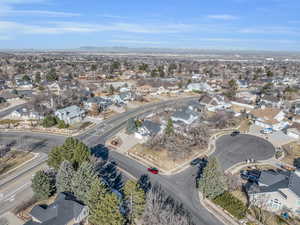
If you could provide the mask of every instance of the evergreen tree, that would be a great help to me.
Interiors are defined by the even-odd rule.
[[[75,172],[75,171],[72,165],[73,164],[68,161],[63,161],[60,166],[60,167],[56,176],[56,184],[57,192],[68,192],[72,193],[72,180],[74,176]]]
[[[47,164],[52,168],[56,170],[57,171],[59,169],[60,165],[63,160],[62,154],[61,153],[61,149],[62,149],[59,145],[58,147],[54,147],[50,152],[48,156]]]
[[[199,188],[205,198],[206,197],[210,199],[213,199],[222,194],[226,191],[227,187],[226,182],[226,180],[222,171],[219,165],[218,161],[216,157],[210,157],[208,161],[207,166],[204,168],[203,173],[200,179],[199,180]]]
[[[32,184],[31,186],[34,193],[34,196],[39,200],[43,200],[47,199],[55,193],[55,178],[53,174],[52,173],[48,173],[44,171],[40,170],[42,171],[38,171],[34,176],[32,180]]]
[[[165,132],[167,135],[171,135],[174,131],[173,123],[172,119],[169,119],[166,127]]]
[[[48,160],[48,165],[53,168],[57,171],[59,168],[62,161],[66,160],[72,163],[75,169],[79,167],[82,163],[82,162],[89,161],[89,159],[91,155],[90,149],[83,143],[76,139],[71,137],[70,137],[65,140],[65,141],[63,145],[58,147],[53,148],[49,155]]]
[[[145,191],[144,193],[143,189],[139,188],[137,183],[131,180],[128,180],[125,185],[124,187],[124,191],[126,203],[128,207],[129,211],[129,219],[132,225],[134,219],[138,219],[143,214],[145,206],[146,200]]]
[[[108,190],[105,185],[99,180],[101,179],[96,179],[92,182],[91,187],[87,195],[87,206],[88,204],[89,208],[93,208],[96,206],[97,202],[99,202],[108,191]]]
[[[86,204],[88,201],[88,193],[94,180],[98,178],[95,171],[94,165],[89,162],[85,161],[87,162],[83,162],[74,175],[73,179],[72,180],[72,189],[75,196],[84,203]]]
[[[120,211],[120,208],[121,202],[115,194],[109,192],[99,198],[99,201],[97,201],[94,207],[90,209],[89,222],[93,224],[94,225],[122,225],[126,222],[123,216]]]
[[[78,141],[74,150],[73,159],[74,165],[76,168],[80,166],[83,162],[88,161],[91,155],[90,149],[83,143]]]

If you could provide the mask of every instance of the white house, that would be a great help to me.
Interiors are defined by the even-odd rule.
[[[282,210],[287,209],[296,215],[300,216],[300,171],[291,172],[288,174],[284,174],[275,172],[265,171],[263,170],[257,183],[253,183],[247,187],[247,192],[251,203],[268,211],[277,212]]]
[[[86,114],[85,110],[82,109],[75,105],[73,105],[62,109],[60,109],[55,112],[55,116],[56,116],[61,120],[68,124],[72,124],[80,122],[83,120]]]
[[[45,117],[41,115],[37,112],[33,111],[33,110],[26,107],[22,107],[24,108],[17,109],[12,112],[9,116],[12,118],[26,120],[40,120],[44,118]]]
[[[228,109],[231,108],[232,105],[231,104],[224,96],[218,95],[211,96],[209,95],[204,95],[199,99],[200,105],[201,105],[207,109],[208,111],[215,112],[222,110]]]
[[[211,86],[204,82],[200,83],[191,83],[187,86],[187,90],[190,91],[197,91],[206,92],[210,92],[214,91],[211,87]]]
[[[245,80],[237,80],[236,84],[237,82],[237,84],[240,89],[247,88],[249,87],[248,82]]]

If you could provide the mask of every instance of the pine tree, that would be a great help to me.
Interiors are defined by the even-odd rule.
[[[34,176],[32,180],[32,189],[34,193],[34,196],[39,200],[43,200],[47,199],[55,193],[55,178],[53,175],[53,174],[45,172],[46,171],[40,170],[42,171],[38,171]]]
[[[84,143],[80,142],[79,141],[76,145],[75,150],[74,148],[73,161],[74,163],[76,168],[80,166],[83,162],[88,161],[91,155],[90,150]]]
[[[93,224],[94,225],[122,225],[126,222],[123,216],[120,211],[120,208],[121,202],[115,194],[113,193],[108,192],[99,199],[93,208],[90,208],[90,211],[89,222]]]
[[[137,183],[131,180],[128,180],[125,185],[124,188],[125,199],[128,207],[129,209],[129,219],[132,224],[135,218],[136,219],[137,219],[143,214],[145,206],[146,200],[145,191],[144,193],[143,189],[139,188]]]
[[[75,173],[75,171],[72,165],[69,161],[63,161],[60,166],[60,167],[56,176],[56,184],[57,192],[68,192],[72,193],[72,180]]]
[[[171,135],[174,131],[173,123],[172,119],[169,119],[167,124],[165,132],[167,135]]]
[[[69,160],[67,161],[73,162],[74,151],[76,147],[77,146],[79,141],[77,139],[70,137],[68,138],[67,138],[62,146],[61,153],[64,160]]]
[[[53,168],[57,171],[59,168],[62,161],[66,160],[72,163],[75,169],[79,167],[84,161],[89,161],[91,154],[90,150],[85,144],[74,138],[71,137],[66,139],[63,145],[58,147],[53,148],[49,155],[48,161],[48,165]]]
[[[57,171],[59,169],[60,165],[63,160],[63,155],[62,157],[61,150],[62,149],[59,145],[59,147],[56,147],[52,149],[48,156],[47,164],[51,167]]]
[[[226,181],[223,173],[219,165],[219,163],[216,157],[210,157],[208,161],[207,166],[204,168],[203,173],[200,179],[199,180],[199,188],[202,193],[204,197],[206,197],[210,199],[213,199],[222,194],[226,191],[227,187],[226,185]]]
[[[92,182],[91,187],[87,195],[87,204],[90,209],[96,207],[97,202],[101,201],[103,197],[108,191],[108,190],[104,184],[99,180],[101,179],[96,179]]]
[[[98,178],[96,174],[94,166],[89,162],[83,162],[76,172],[72,180],[72,189],[75,196],[84,203],[86,204],[88,201],[88,197],[87,193],[88,193],[94,180]]]

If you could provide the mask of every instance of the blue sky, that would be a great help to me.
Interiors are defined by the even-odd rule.
[[[49,49],[59,49],[76,48],[82,46],[113,46],[181,48],[253,50],[300,51],[300,0],[177,0],[66,0],[0,0],[0,49],[7,48],[21,49],[26,48]]]

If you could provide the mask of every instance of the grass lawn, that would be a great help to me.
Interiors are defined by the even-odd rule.
[[[293,165],[294,159],[300,157],[300,143],[296,142],[293,142],[283,146],[283,148],[285,151],[285,156],[282,161],[291,165]]]
[[[155,166],[156,166],[164,170],[169,170],[173,169],[187,161],[192,160],[193,156],[202,152],[204,152],[204,150],[197,149],[195,148],[192,155],[190,153],[190,157],[185,159],[175,160],[169,158],[167,150],[163,149],[157,150],[150,149],[141,144],[136,144],[133,148],[129,150],[129,153],[136,155],[143,158],[148,161]]]
[[[0,159],[0,175],[2,175],[15,168],[25,162],[33,158],[34,156],[32,153],[20,151],[12,150],[5,156],[1,158]]]

